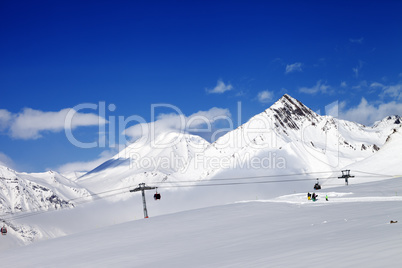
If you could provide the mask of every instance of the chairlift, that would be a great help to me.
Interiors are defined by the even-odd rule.
[[[3,226],[0,231],[2,235],[6,235],[7,233],[7,228],[4,226]]]
[[[314,186],[315,191],[316,190],[320,190],[321,189],[321,185],[319,183],[318,178],[317,181],[315,185]]]
[[[154,199],[156,200],[160,200],[161,198],[160,192],[159,194],[156,190],[156,193],[154,195]]]

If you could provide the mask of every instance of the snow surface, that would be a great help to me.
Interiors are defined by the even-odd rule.
[[[162,133],[153,140],[142,138],[133,143],[114,157],[80,178],[76,182],[92,192],[100,192],[106,189],[116,189],[145,182],[158,185],[162,182],[178,182],[191,180],[196,181],[237,176],[279,175],[284,174],[320,172],[325,171],[336,171],[373,155],[382,147],[391,133],[401,126],[396,117],[390,117],[378,122],[372,127],[367,127],[356,123],[338,119],[328,116],[320,116],[289,95],[285,95],[265,111],[253,117],[249,121],[219,138],[216,142],[210,144],[200,137],[182,133]],[[253,160],[260,160],[259,165],[250,166]]]
[[[0,218],[6,221],[9,234],[0,237],[0,249],[1,267],[161,267],[303,267],[311,265],[324,265],[328,267],[377,267],[388,264],[397,266],[402,260],[399,256],[401,242],[402,182],[402,130],[399,117],[389,117],[369,127],[316,114],[295,99],[286,95],[270,108],[211,144],[198,136],[176,133],[162,133],[155,140],[132,144],[117,155],[83,176],[70,179],[52,171],[33,174],[19,173],[5,167],[0,167],[0,204],[3,211]],[[158,187],[163,197],[158,201],[152,200],[153,191],[146,191],[149,219],[143,219],[141,194],[128,192],[142,182]],[[306,196],[319,176],[322,187],[317,202],[308,201]],[[341,169],[350,169],[354,177],[349,179],[349,186],[344,186],[344,180],[339,178]],[[266,160],[269,166],[251,167],[243,164],[250,163],[253,158]],[[178,164],[163,165],[163,160],[179,158]],[[149,166],[135,166],[144,159],[152,160]],[[207,161],[224,160],[225,165],[215,166]],[[155,143],[172,145],[155,149]],[[392,219],[400,223],[389,224]]]
[[[402,235],[402,197],[395,195],[395,191],[402,194],[402,180],[394,179],[385,181],[337,188],[332,188],[330,192],[319,192],[319,198],[317,202],[308,201],[305,194],[288,195],[273,199],[249,201],[164,215],[91,230],[18,248],[0,252],[2,267],[189,267],[304,267],[312,265],[321,265],[327,267],[379,267],[385,265],[399,266],[402,260],[401,249]],[[399,220],[398,224],[390,224],[390,220]],[[326,193],[329,197],[329,202],[322,198]],[[379,186],[383,187],[380,193],[375,190]]]

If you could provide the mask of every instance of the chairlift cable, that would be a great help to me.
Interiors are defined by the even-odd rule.
[[[59,209],[53,208],[48,210],[32,211],[22,211],[15,213],[10,214],[18,214],[11,217],[3,217],[6,216],[10,216],[8,215],[1,215],[2,219],[7,221],[19,219],[27,217],[29,217],[50,212],[58,211],[66,209],[68,209],[71,207],[64,207],[60,208],[57,208]],[[94,199],[90,200],[84,200],[80,202],[75,203],[75,205],[80,205],[93,202],[104,199],[110,197],[126,193],[127,192],[122,192],[118,193],[115,193],[100,197],[95,197]]]
[[[157,183],[173,183],[174,185],[165,186],[163,185],[156,188],[173,188],[196,187],[219,186],[231,186],[235,185],[256,184],[281,183],[292,182],[296,182],[316,180],[316,178],[299,179],[279,180],[256,181],[238,182],[216,183],[210,183],[216,181],[220,181],[252,179],[266,178],[275,177],[279,177],[296,176],[313,174],[326,173],[333,173],[337,171],[326,171],[324,172],[313,172],[305,173],[287,174],[275,175],[255,176],[247,177],[219,178],[211,180],[183,181],[167,181]],[[126,191],[122,192],[114,193],[105,196],[101,196],[102,194],[109,193],[121,190],[125,190],[129,188],[136,187],[132,185],[128,186],[119,188],[96,193],[92,193],[79,197],[63,201],[70,202],[78,200],[89,197],[93,197],[93,199],[79,201],[71,204],[76,205],[80,205],[96,201],[118,195],[126,193]],[[17,212],[18,214],[11,217],[7,217],[7,214],[0,215],[3,219],[8,221],[37,215],[45,213],[50,212],[61,210],[67,208],[58,208],[60,209],[55,209],[35,211],[23,211]],[[392,175],[388,175],[371,173],[368,172],[354,171],[373,175],[378,176],[385,176],[392,177]],[[320,180],[326,180],[338,177],[328,177],[326,178],[320,178]],[[201,182],[209,182],[209,184],[196,184]],[[194,184],[180,185],[184,183],[192,183]],[[37,208],[42,208],[45,206],[40,206]],[[12,215],[16,213],[11,213]]]
[[[235,180],[252,179],[278,177],[300,176],[305,175],[310,175],[324,173],[333,173],[338,171],[325,171],[323,172],[313,172],[299,173],[289,174],[269,175],[254,176],[242,177],[233,177],[219,178],[213,179],[213,181],[218,181]],[[159,184],[172,183],[185,183],[204,182],[208,182],[212,180],[209,180],[203,179],[204,180],[186,181],[166,181],[158,182]]]
[[[377,176],[384,177],[393,177],[396,175],[382,174],[374,173],[361,171],[355,170],[352,171],[354,172],[366,174]]]
[[[79,205],[87,203],[109,197],[113,196],[116,194],[111,194],[106,196],[100,196],[100,195],[111,192],[128,189],[128,188],[132,188],[134,186],[128,186],[124,187],[111,190],[109,190],[97,193],[87,194],[83,196],[67,200],[62,200],[73,205]],[[58,210],[67,208],[66,206],[65,208],[42,210],[28,211],[30,210],[22,210],[17,212],[11,213],[12,214],[27,213],[34,213],[46,211],[56,211]],[[93,199],[78,201],[76,200],[87,198],[89,197],[93,197]],[[10,214],[1,214],[0,217],[6,217],[10,215]],[[38,206],[37,209],[43,208],[47,208],[49,206]],[[117,193],[117,194],[121,194],[126,192],[121,192],[123,193]],[[72,201],[76,201],[73,204]]]

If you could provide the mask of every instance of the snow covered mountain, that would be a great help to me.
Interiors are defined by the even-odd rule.
[[[143,182],[154,183],[168,180],[168,178],[181,179],[188,170],[190,161],[195,158],[197,154],[204,152],[209,143],[201,137],[189,134],[171,132],[161,134],[154,140],[138,140],[127,147],[112,158],[78,179],[77,183],[92,191],[96,192],[108,189],[113,189],[136,185]]]
[[[328,116],[320,116],[295,99],[285,94],[281,99],[266,110],[250,119],[247,123],[228,133],[216,141],[213,146],[226,154],[244,155],[246,153],[259,154],[271,151],[284,150],[290,155],[296,155],[307,171],[320,170],[324,168],[338,168],[367,157],[378,151],[395,127],[399,126],[400,122],[390,118],[376,124],[372,127],[368,127],[355,123]]]
[[[401,163],[402,159],[402,126],[393,130],[393,133],[388,136],[385,143],[378,152],[360,161],[354,163],[345,167],[347,169],[357,172],[356,176],[353,180],[354,183],[364,183],[378,180],[379,179],[389,179],[398,178],[402,177],[402,167]],[[365,173],[366,176],[357,176],[362,175]],[[330,181],[327,183],[336,183]]]
[[[342,180],[338,180],[339,171],[345,168],[370,173],[395,175],[402,174],[401,156],[402,136],[401,120],[399,116],[390,116],[370,126],[366,126],[328,116],[321,116],[287,94],[283,97],[263,112],[253,117],[249,121],[211,143],[198,136],[185,133],[168,132],[158,135],[154,140],[140,139],[128,146],[119,153],[93,170],[73,181],[53,171],[31,174],[17,172],[5,167],[0,167],[0,199],[1,219],[11,218],[18,213],[74,207],[80,200],[95,199],[106,193],[112,193],[108,215],[115,213],[114,220],[122,223],[132,216],[124,212],[116,212],[124,206],[124,211],[131,210],[133,195],[128,190],[144,182],[150,185],[168,187],[164,193],[164,201],[157,204],[148,204],[154,215],[158,215],[203,207],[230,203],[236,201],[263,198],[271,198],[288,193],[310,191],[312,187],[311,182],[303,179],[315,178],[317,172],[322,172],[323,177],[335,177],[322,185],[343,185]],[[213,183],[228,179],[232,182],[243,183],[245,178],[269,176],[277,180],[290,175],[301,182],[289,182],[278,184],[255,184],[245,185],[239,190],[223,190],[218,187],[199,187],[195,190],[174,186],[200,186],[204,183]],[[57,230],[52,227],[39,228],[8,221],[7,223],[23,241],[30,241],[37,237],[54,237],[75,232],[73,227],[67,227]],[[368,182],[367,176],[355,176],[353,183]],[[102,215],[101,220],[94,216],[97,221],[111,223],[111,219]],[[376,176],[370,180],[379,180],[387,178],[386,176]],[[136,218],[141,217],[141,207],[136,214]],[[87,229],[93,228],[93,220],[90,226],[87,219]],[[69,226],[76,226],[70,222]]]
[[[19,215],[19,213],[29,213],[41,211],[55,210],[65,208],[73,208],[75,203],[69,200],[80,198],[91,199],[87,190],[77,185],[56,172],[50,171],[43,173],[36,173],[30,174],[17,172],[7,167],[0,166],[0,212],[1,210],[0,220],[6,223],[24,240],[32,240],[37,232],[32,227],[15,225],[10,223],[9,219]]]
[[[190,180],[195,182],[217,178],[228,177],[275,175],[297,173],[309,173],[340,170],[345,167],[375,154],[384,144],[391,133],[402,125],[398,116],[390,116],[370,127],[329,116],[321,116],[314,112],[299,101],[286,94],[265,111],[253,117],[249,121],[219,138],[216,142],[209,144],[206,140],[194,135],[179,133],[167,133],[157,136],[155,140],[138,140],[114,157],[80,178],[77,183],[95,192],[107,189],[115,189],[144,182],[149,183]]]
[[[66,201],[71,199],[88,195],[88,191],[77,185],[73,182],[65,178],[57,172],[51,171],[43,173],[20,173],[4,166],[0,166],[0,207],[3,214],[15,213],[23,211],[43,210],[63,208],[66,207],[74,207],[74,203]]]

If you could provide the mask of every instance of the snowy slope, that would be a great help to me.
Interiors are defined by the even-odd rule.
[[[41,211],[54,210],[74,207],[74,202],[69,201],[72,199],[81,198],[90,199],[88,191],[65,178],[56,172],[51,171],[44,173],[36,173],[30,174],[17,172],[4,166],[0,166],[0,221],[5,221],[14,231],[16,236],[23,242],[28,242],[33,241],[35,237],[40,236],[39,232],[36,228],[22,224],[14,224],[7,219],[22,213]]]
[[[367,158],[349,166],[348,168],[362,171],[369,170],[369,172],[376,173],[391,175],[402,175],[402,167],[401,163],[402,159],[402,128],[400,127],[395,129],[394,128],[394,132],[388,136],[386,142],[379,152]]]
[[[34,173],[30,174],[26,173],[19,173],[9,168],[0,165],[0,207],[3,214],[7,214],[25,211],[55,209],[67,207],[73,207],[73,203],[66,201],[71,199],[88,195],[88,191],[77,185],[56,172],[51,171],[44,173]]]
[[[360,161],[377,153],[393,130],[402,126],[399,117],[395,116],[386,118],[370,127],[328,116],[320,116],[297,100],[285,94],[282,98],[265,111],[253,117],[246,123],[222,136],[215,142],[206,148],[201,157],[193,159],[190,166],[197,167],[202,166],[202,173],[192,171],[187,177],[199,180],[229,178],[238,178],[254,176],[269,176],[304,173],[306,176],[294,177],[299,179],[314,178],[318,172],[328,172],[322,177],[327,177],[353,163]],[[266,191],[276,192],[278,190],[266,187]]]
[[[158,135],[155,140],[138,140],[127,147],[118,154],[98,167],[78,179],[76,182],[86,188],[94,192],[98,192],[106,190],[122,188],[129,186],[137,185],[143,182],[152,183],[172,180],[176,181],[183,178],[188,180],[187,176],[183,176],[189,169],[189,163],[197,154],[202,153],[209,144],[206,140],[198,136],[180,133],[171,132]]]
[[[245,124],[223,136],[212,145],[223,153],[239,157],[247,153],[252,155],[263,154],[282,149],[288,155],[294,155],[305,168],[305,171],[318,171],[342,168],[344,166],[365,158],[376,152],[384,143],[389,134],[392,133],[394,127],[401,124],[394,119],[384,120],[381,124],[377,124],[373,127],[368,127],[355,123],[337,119],[330,116],[320,116],[297,100],[285,94],[282,98],[262,113],[252,118]]]
[[[349,184],[358,184],[376,181],[380,181],[402,177],[402,167],[401,162],[402,158],[402,154],[401,150],[402,146],[402,125],[397,125],[392,128],[393,132],[387,137],[385,143],[378,152],[364,159],[343,167],[343,170],[350,170],[350,174],[355,177],[347,179]],[[344,185],[346,180],[337,178],[343,174],[338,171],[328,175],[327,178],[321,181],[321,185],[325,188]]]
[[[324,192],[329,187],[344,185],[343,181],[337,179],[341,169],[349,168],[356,177],[349,180],[351,184],[387,179],[402,173],[399,162],[402,142],[400,130],[401,123],[399,116],[390,116],[370,127],[326,116],[320,116],[286,94],[263,113],[252,118],[245,124],[223,136],[212,144],[197,136],[178,133],[162,133],[153,140],[139,140],[92,171],[77,179],[71,180],[55,172],[31,174],[19,173],[6,168],[0,168],[2,175],[0,194],[2,209],[11,221],[7,222],[18,239],[0,247],[5,248],[32,241],[43,240],[119,223],[143,217],[141,194],[128,191],[142,182],[158,187],[163,196],[161,201],[152,201],[153,191],[147,191],[148,211],[151,217],[231,203],[241,200],[266,200],[282,195],[311,192],[314,178],[320,177]],[[43,210],[74,206],[75,210],[60,211],[55,217],[37,216],[14,220],[11,212]],[[108,195],[112,196],[92,206],[81,206],[79,200],[103,198]],[[95,195],[85,198],[90,193]],[[383,174],[391,176],[377,176]]]
[[[348,183],[362,183],[393,178],[398,177],[402,177],[402,127],[400,126],[394,129],[392,134],[389,135],[385,143],[377,153],[360,161],[344,167],[354,172],[355,178],[350,179]],[[328,184],[337,184],[336,180],[329,180]],[[343,183],[342,180],[338,180],[338,183]]]
[[[355,123],[337,119],[329,116],[320,116],[297,100],[287,95],[285,95],[268,109],[252,118],[246,123],[221,137],[215,142],[211,144],[199,137],[187,134],[171,133],[161,134],[154,140],[140,140],[132,144],[117,155],[92,171],[80,178],[77,182],[84,187],[96,192],[136,185],[142,182],[158,184],[162,182],[210,180],[214,178],[289,174],[298,173],[306,173],[339,170],[346,166],[375,154],[395,128],[401,125],[398,117],[390,117],[378,122],[372,127],[368,127]]]
[[[363,184],[331,189],[329,202],[323,199],[307,202],[305,193],[284,196],[270,200],[250,201],[183,212],[120,224],[113,227],[98,229],[35,244],[22,248],[0,252],[3,267],[55,267],[97,267],[288,267],[324,266],[329,267],[381,267],[385,265],[399,266],[402,260],[400,253],[402,203],[402,198],[395,195],[394,189],[402,190],[402,181],[396,179],[381,183],[382,190],[380,194],[376,189],[380,183]],[[391,225],[391,220],[399,222]]]

